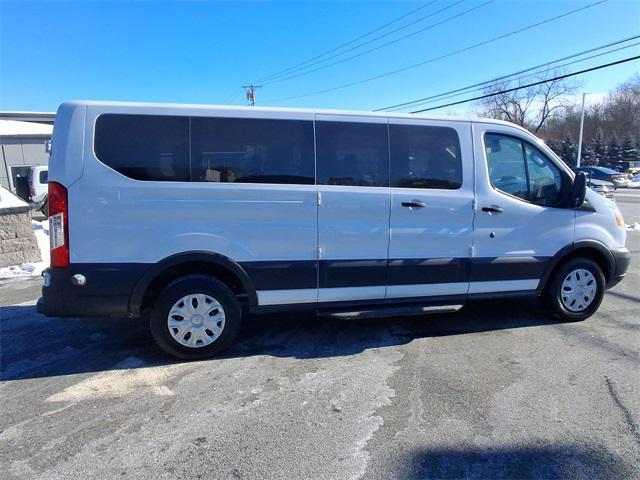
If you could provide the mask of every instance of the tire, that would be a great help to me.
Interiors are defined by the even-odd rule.
[[[567,261],[555,272],[549,287],[543,296],[544,302],[556,317],[562,320],[574,322],[585,320],[595,313],[599,307],[604,296],[605,286],[605,278],[601,268],[596,262],[586,258],[575,258]]]
[[[186,360],[206,359],[220,353],[232,345],[240,330],[242,314],[240,305],[233,293],[226,285],[212,277],[204,275],[188,275],[174,280],[159,294],[150,315],[150,329],[153,337],[160,349],[172,356]]]

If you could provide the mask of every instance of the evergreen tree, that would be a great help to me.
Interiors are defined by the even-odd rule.
[[[559,155],[565,163],[571,167],[576,167],[576,146],[573,142],[570,135],[566,135],[564,139],[561,144]]]
[[[611,167],[616,168],[618,164],[622,161],[622,151],[620,143],[616,134],[614,132],[608,143],[607,147],[607,151],[609,163]]]
[[[560,148],[557,142],[553,139],[549,139],[545,141],[546,145],[557,154],[559,155],[560,149]]]
[[[640,161],[640,149],[636,148],[636,146],[634,142],[628,133],[624,138],[621,147],[621,156],[623,161]]]
[[[594,152],[593,144],[587,144],[583,145],[581,165],[584,166],[598,166],[598,159]]]
[[[592,141],[591,145],[591,149],[592,160],[594,165],[610,166],[603,134],[602,129],[598,128]]]

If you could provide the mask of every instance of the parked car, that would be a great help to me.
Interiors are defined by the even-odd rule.
[[[627,185],[627,188],[633,188],[635,189],[640,188],[640,174],[636,174],[632,179]]]
[[[597,180],[592,178],[587,180],[587,186],[602,196],[611,200],[615,201],[615,187],[613,183],[601,180]]]
[[[48,166],[34,166],[30,168],[28,180],[29,184],[29,192],[31,201],[38,204],[46,196],[48,189]]]
[[[626,186],[628,182],[627,178],[624,174],[608,168],[602,167],[579,167],[574,169],[575,172],[579,171],[583,172],[593,179],[608,181],[614,184],[615,188],[621,188]]]
[[[624,223],[618,207],[587,188],[585,174],[574,174],[546,145],[526,130],[504,121],[420,117],[406,114],[243,107],[225,107],[97,102],[63,103],[56,114],[49,177],[51,260],[37,309],[48,316],[117,316],[146,317],[159,348],[177,357],[190,359],[208,357],[229,347],[239,332],[243,313],[307,309],[326,315],[353,316],[456,311],[469,299],[521,296],[540,296],[551,313],[567,321],[582,321],[597,311],[606,289],[622,281],[630,260]]]

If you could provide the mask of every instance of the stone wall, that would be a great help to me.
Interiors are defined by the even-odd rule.
[[[41,260],[40,253],[32,226],[31,221],[30,209],[26,206],[16,207],[0,208],[0,267],[16,265],[27,263],[37,262]]]

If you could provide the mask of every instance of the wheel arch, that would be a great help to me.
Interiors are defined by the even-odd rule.
[[[564,247],[553,256],[546,267],[538,287],[539,293],[542,293],[548,285],[554,274],[561,265],[568,260],[573,258],[582,257],[588,258],[594,261],[601,267],[605,277],[605,282],[608,283],[615,269],[615,259],[611,251],[602,243],[595,240],[580,240]]]
[[[173,255],[160,261],[147,270],[135,285],[129,300],[129,312],[135,316],[139,316],[147,299],[166,283],[178,277],[186,274],[199,273],[211,274],[227,285],[236,293],[245,293],[251,307],[257,305],[257,296],[254,284],[246,272],[238,263],[223,255],[211,252],[201,251],[191,251]]]

